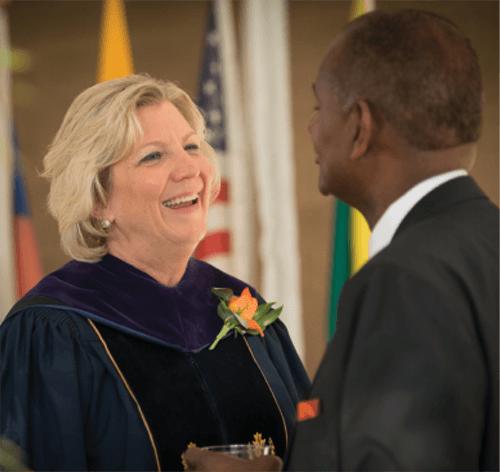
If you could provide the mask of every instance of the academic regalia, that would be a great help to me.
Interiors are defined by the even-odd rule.
[[[163,286],[148,275],[108,254],[98,263],[71,262],[46,277],[13,308],[0,328],[1,383],[0,412],[0,434],[16,442],[26,452],[28,465],[33,469],[68,470],[177,470],[182,468],[180,455],[191,441],[199,446],[251,442],[256,431],[274,442],[277,454],[284,456],[293,432],[295,405],[308,391],[309,381],[283,324],[279,320],[265,329],[265,337],[228,335],[210,352],[208,348],[223,324],[217,313],[218,299],[209,291],[213,287],[232,288],[237,295],[245,287],[244,283],[201,261],[191,258],[181,282],[174,287]],[[250,287],[253,295],[263,302],[262,298]]]

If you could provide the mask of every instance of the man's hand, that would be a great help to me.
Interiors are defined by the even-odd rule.
[[[244,472],[263,472],[267,471],[272,472],[278,472],[282,470],[282,460],[277,456],[263,456],[259,458],[251,460],[242,459],[222,453],[207,451],[194,447],[186,450],[183,455],[189,471]]]

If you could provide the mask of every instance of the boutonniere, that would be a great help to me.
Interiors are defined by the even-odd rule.
[[[252,296],[248,287],[246,287],[239,296],[235,296],[232,290],[227,288],[211,288],[212,293],[218,297],[220,301],[217,308],[217,312],[219,316],[224,322],[223,326],[208,350],[213,350],[221,339],[231,331],[241,334],[259,335],[263,338],[265,328],[275,321],[281,313],[283,306],[277,308],[273,308],[274,302],[261,304],[259,305],[257,299]]]

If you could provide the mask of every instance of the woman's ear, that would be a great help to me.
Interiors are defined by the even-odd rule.
[[[352,160],[356,160],[364,156],[373,143],[375,128],[374,130],[375,124],[374,117],[369,105],[365,100],[358,100],[353,108],[353,113],[355,114],[356,124],[356,131],[354,135],[352,151],[350,157]]]
[[[104,214],[104,209],[101,204],[96,204],[92,210],[91,213],[91,215],[94,219],[99,220],[104,218],[103,212]]]
[[[91,213],[91,216],[98,221],[104,221],[106,220],[112,223],[114,221],[114,217],[109,209],[98,203],[95,206]]]
[[[221,190],[221,180],[219,177],[218,179],[214,179],[212,182],[210,194],[210,204],[213,204],[219,195],[219,194]]]

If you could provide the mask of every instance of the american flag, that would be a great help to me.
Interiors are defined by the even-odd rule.
[[[233,268],[231,262],[232,242],[230,224],[231,220],[230,207],[230,191],[228,157],[228,143],[226,127],[226,114],[223,90],[221,38],[216,20],[215,4],[209,2],[208,23],[204,41],[204,46],[202,64],[198,95],[198,105],[203,111],[206,121],[208,142],[216,150],[218,163],[221,173],[221,190],[216,200],[209,211],[207,234],[198,246],[195,252],[195,256],[208,261],[223,270],[232,272]]]

